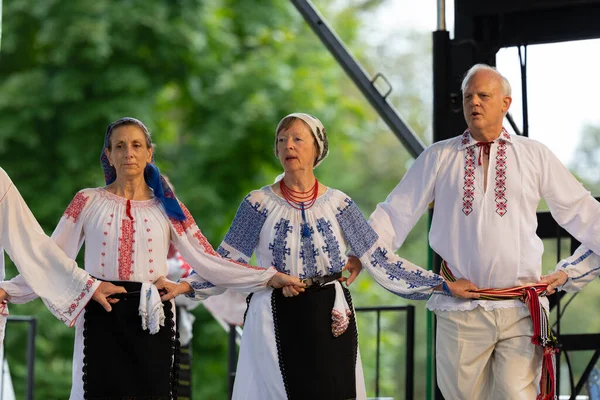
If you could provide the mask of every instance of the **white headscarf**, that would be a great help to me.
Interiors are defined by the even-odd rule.
[[[280,128],[284,121],[290,118],[298,118],[308,125],[317,144],[318,153],[314,164],[313,169],[317,167],[328,155],[328,141],[326,131],[323,125],[319,119],[306,113],[292,113],[281,119],[276,128],[275,149],[275,153],[278,157],[277,142],[277,133],[279,132]]]

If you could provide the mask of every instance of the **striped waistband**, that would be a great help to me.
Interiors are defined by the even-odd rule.
[[[559,346],[557,338],[552,333],[547,312],[541,305],[538,298],[546,294],[546,284],[534,284],[532,285],[511,287],[502,289],[488,288],[476,290],[476,292],[482,294],[478,300],[499,300],[518,299],[524,302],[527,306],[532,320],[534,333],[531,340],[533,344],[543,348],[542,373],[540,384],[540,392],[535,400],[555,400],[556,384],[555,380],[556,374],[555,354],[559,352]],[[440,273],[448,282],[455,282],[456,279],[444,259],[442,261]]]

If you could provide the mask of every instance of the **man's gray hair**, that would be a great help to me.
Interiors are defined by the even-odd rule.
[[[490,66],[486,64],[481,63],[474,65],[469,69],[465,75],[461,85],[461,89],[464,95],[465,90],[468,83],[474,74],[480,71],[489,71],[494,73],[501,78],[501,84],[504,96],[511,96],[511,86],[508,80],[494,67]]]

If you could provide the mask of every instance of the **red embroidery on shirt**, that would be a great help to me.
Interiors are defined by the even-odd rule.
[[[462,134],[461,144],[464,145],[466,145],[470,143],[470,132],[471,131],[467,130]]]
[[[496,168],[495,166],[496,174],[495,195],[496,209],[496,213],[501,216],[505,215],[507,211],[506,186],[506,181],[507,177],[506,172],[507,167],[506,158],[506,144],[501,140],[498,145],[498,149],[496,157]]]
[[[475,147],[470,147],[465,150],[464,184],[463,187],[464,192],[463,195],[463,206],[462,210],[464,214],[468,216],[472,212],[473,208],[473,204],[475,191],[474,187],[476,166],[475,159]]]
[[[89,196],[84,196],[82,192],[78,192],[71,202],[67,208],[64,213],[64,214],[68,220],[69,217],[73,218],[73,222],[77,222],[79,216],[85,206]]]
[[[120,243],[119,248],[118,268],[120,280],[129,280],[132,273],[132,267],[133,261],[132,256],[133,250],[132,243],[133,237],[132,220],[126,218],[122,219],[121,230],[121,235],[119,238]]]
[[[179,203],[180,206],[186,218],[184,221],[180,221],[173,218],[169,217],[177,233],[181,236],[187,229],[195,224],[195,222],[189,211],[183,203]]]
[[[77,309],[81,300],[83,299],[90,290],[95,280],[94,279],[90,279],[86,282],[86,286],[85,286],[82,291],[70,306],[67,312],[71,316]]]

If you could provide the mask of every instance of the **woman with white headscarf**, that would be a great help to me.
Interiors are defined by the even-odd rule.
[[[442,277],[418,267],[386,250],[352,199],[342,192],[326,186],[316,179],[313,171],[328,155],[328,142],[325,128],[317,118],[303,113],[294,113],[283,118],[276,128],[275,153],[284,169],[284,176],[274,184],[251,192],[242,202],[227,234],[217,251],[224,257],[247,263],[254,252],[259,266],[266,268],[272,265],[279,271],[302,279],[307,285],[306,289],[287,287],[277,290],[269,289],[252,295],[249,302],[240,351],[233,396],[235,400],[247,399],[256,400],[303,399],[320,400],[365,399],[366,395],[358,346],[356,323],[350,293],[339,283],[346,261],[346,252],[352,250],[377,282],[393,293],[409,299],[426,299],[434,288],[449,290],[448,285],[455,291],[463,283],[444,283]]]

